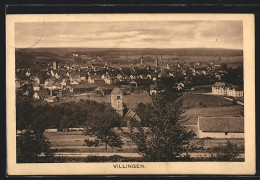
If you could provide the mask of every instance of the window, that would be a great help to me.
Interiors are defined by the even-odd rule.
[[[117,99],[120,99],[120,96],[117,96]]]
[[[228,132],[225,132],[225,135],[228,135]]]

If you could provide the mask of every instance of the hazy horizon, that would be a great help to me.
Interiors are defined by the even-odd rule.
[[[141,48],[160,49],[205,48],[239,49],[243,49],[243,26],[242,21],[215,21],[210,21],[130,21],[88,22],[31,22],[15,23],[15,38],[16,48],[51,48],[55,47],[64,48],[68,47],[75,48]]]
[[[243,51],[243,48],[241,49],[224,48],[217,48],[213,47],[215,48],[199,47],[193,47],[177,48],[115,48],[99,47],[36,47],[22,48],[18,48],[20,47],[14,49],[20,49],[18,50],[23,49],[49,49],[56,48],[63,49],[61,48],[67,49],[65,48],[78,49],[157,49],[161,50],[166,49],[174,49],[172,50],[177,49],[175,50],[180,49],[213,49],[230,50],[239,50]]]

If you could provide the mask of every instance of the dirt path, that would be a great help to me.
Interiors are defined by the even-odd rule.
[[[103,153],[71,153],[65,152],[67,153],[56,153],[55,156],[58,157],[79,157],[96,156],[103,156],[107,157],[112,156],[116,156],[114,155],[125,157],[141,157],[141,155],[137,153],[107,153],[101,152]],[[197,158],[204,157],[202,158],[209,157],[212,155],[209,153],[205,153],[201,152],[203,153],[189,153],[190,157],[193,158]],[[244,153],[240,153],[236,158],[245,158],[245,154]],[[215,155],[217,154],[215,153],[214,153]]]

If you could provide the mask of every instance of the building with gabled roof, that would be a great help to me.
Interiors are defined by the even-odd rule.
[[[216,82],[212,87],[212,94],[222,95],[226,95],[227,93],[227,84],[224,82]]]
[[[79,74],[71,74],[70,77],[70,84],[79,84],[80,81],[81,83],[81,79]]]
[[[240,86],[236,86],[231,84],[227,84],[224,82],[216,82],[212,87],[212,94],[221,95],[226,95],[236,97],[242,97],[243,95],[243,87]]]
[[[237,86],[229,86],[227,90],[227,94],[228,96],[239,97],[243,97],[243,87]]]
[[[198,134],[197,134],[199,138],[209,138],[207,137],[214,138],[244,138],[244,117],[223,117],[219,116],[221,117],[198,117],[197,125],[198,129]]]
[[[130,127],[130,122],[133,121],[140,123],[141,123],[141,119],[140,118],[135,112],[130,109],[127,109],[127,111],[124,117],[124,118],[127,122],[127,126]]]

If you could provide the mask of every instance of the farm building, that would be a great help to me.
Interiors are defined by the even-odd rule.
[[[244,138],[244,117],[198,117],[197,126],[198,129],[197,134],[198,138]]]

